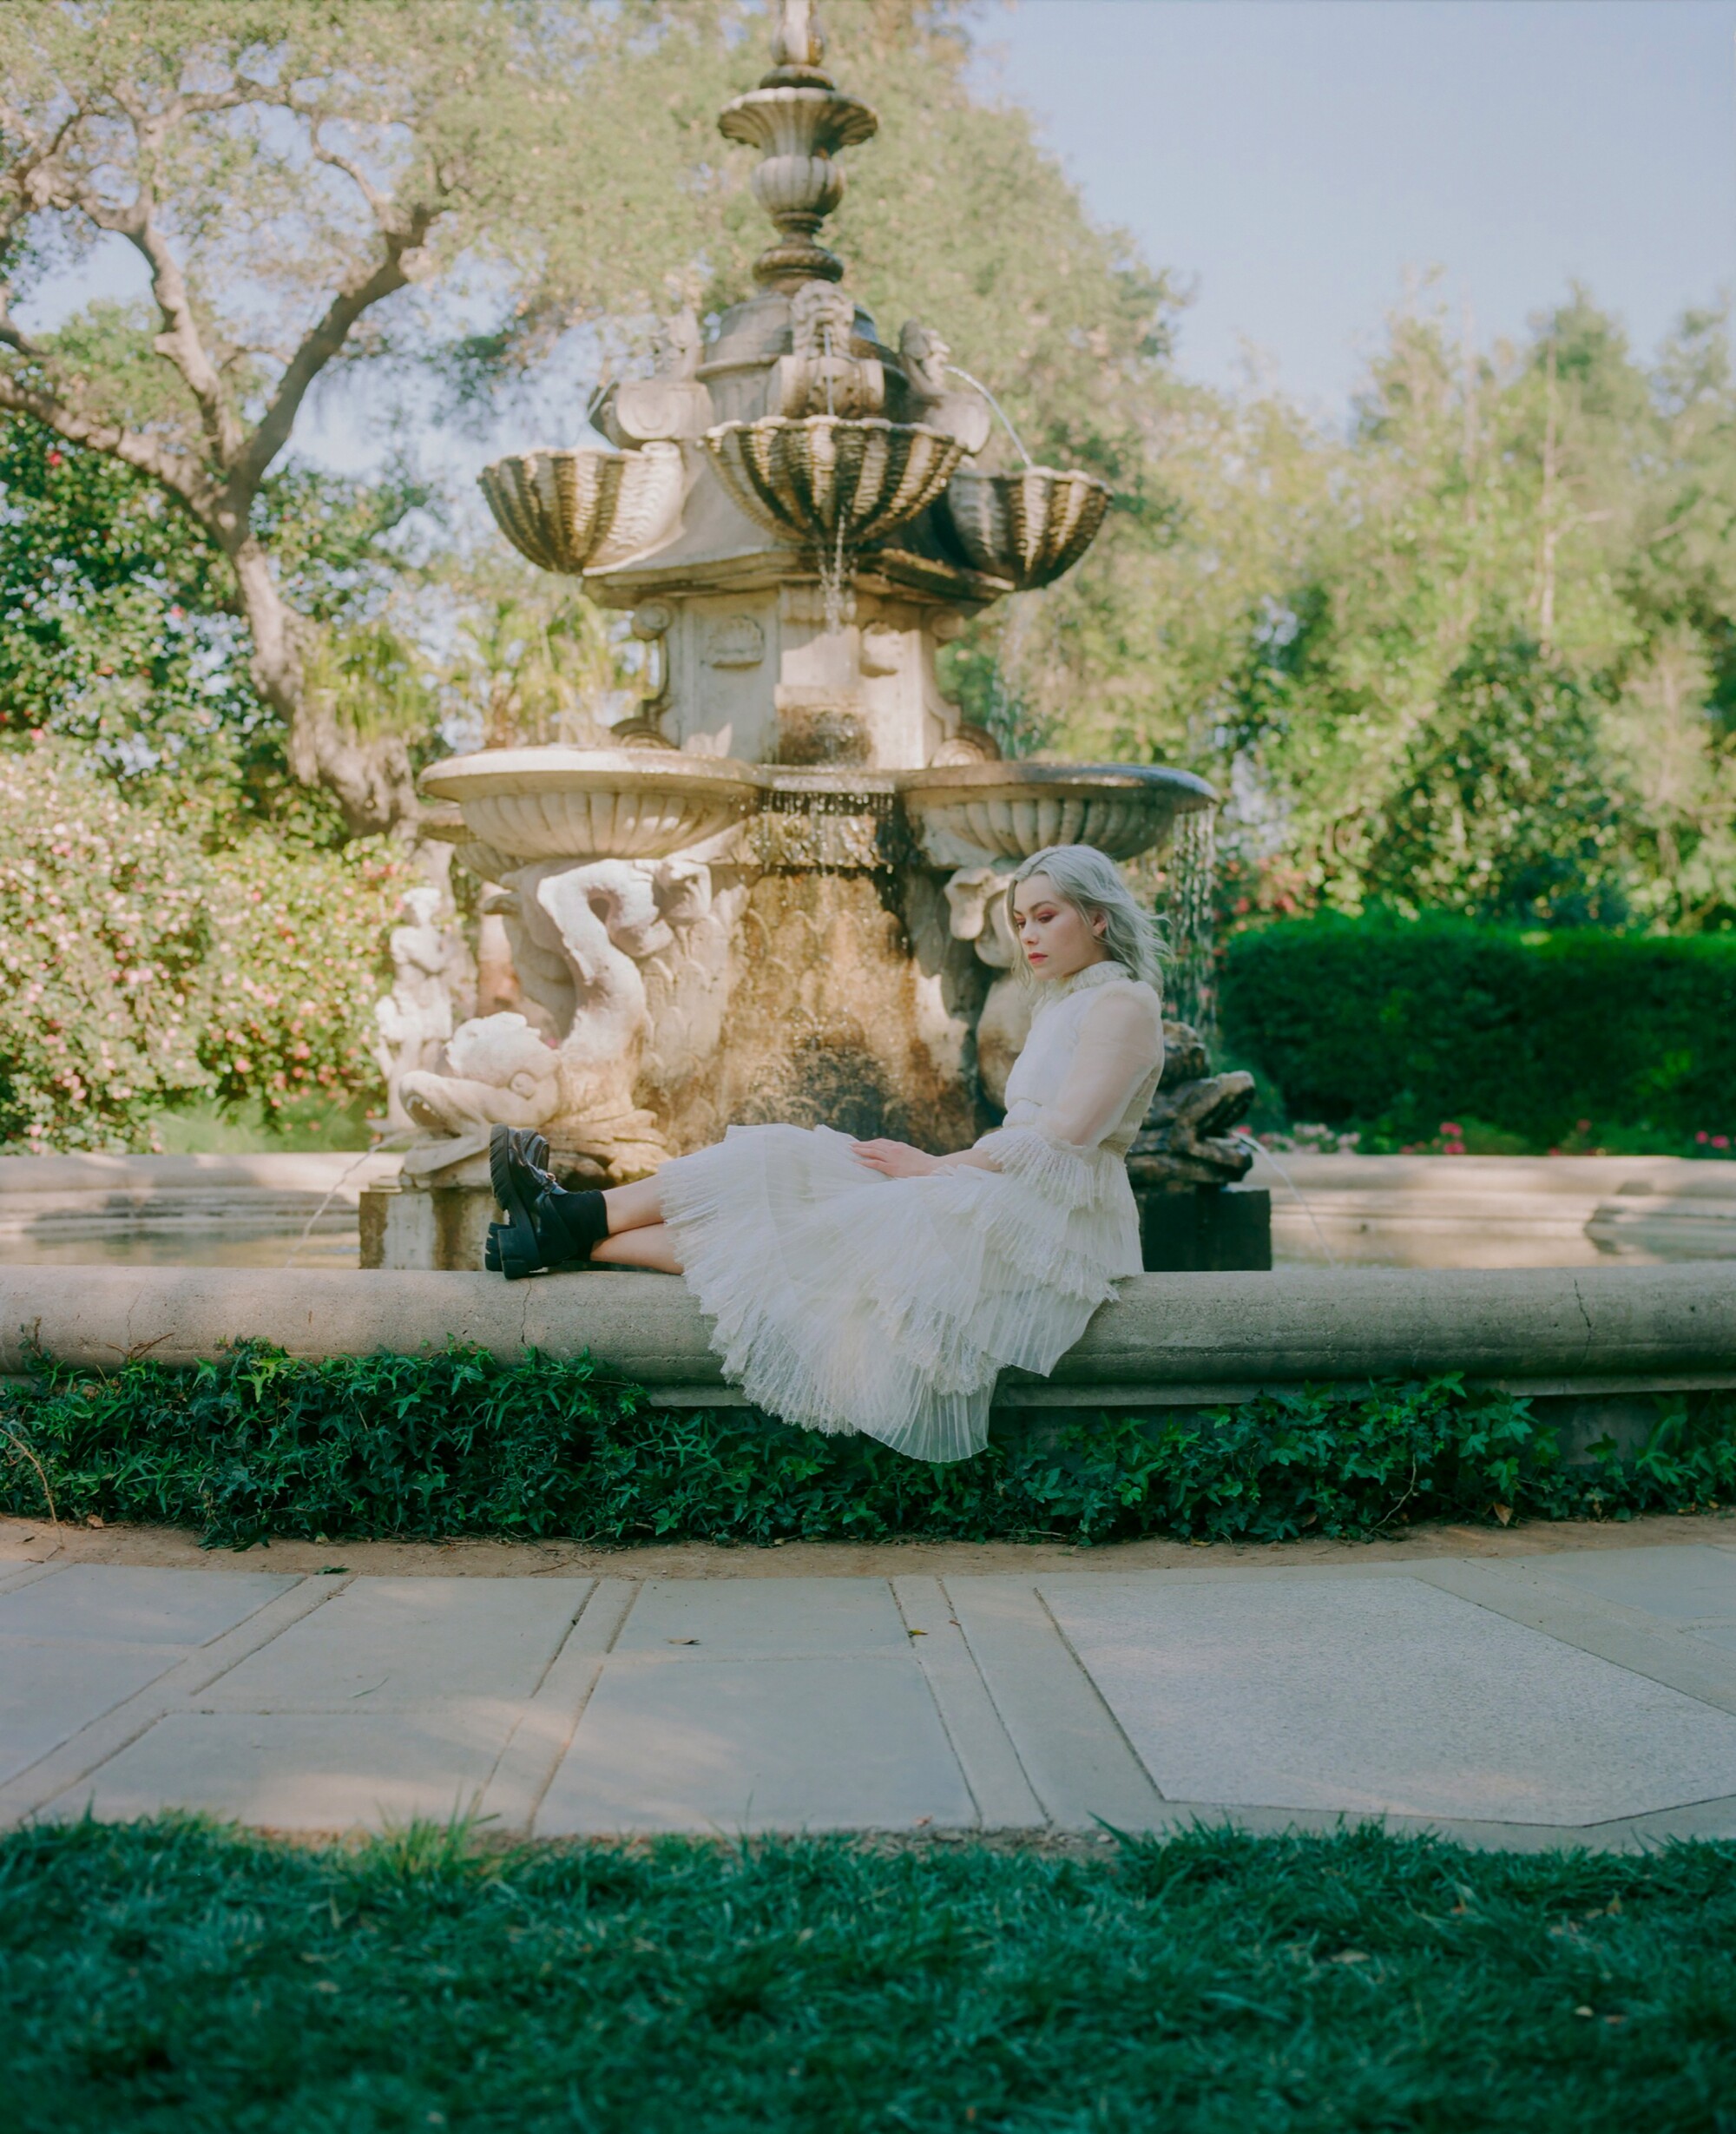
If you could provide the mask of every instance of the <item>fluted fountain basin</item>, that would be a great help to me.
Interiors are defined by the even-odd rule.
[[[923,510],[940,495],[963,453],[961,441],[922,424],[895,424],[879,416],[854,418],[824,415],[797,418],[774,417],[724,423],[706,432],[702,440],[713,469],[734,500],[750,517],[782,538],[823,543],[838,538],[852,548],[881,537]]]
[[[1081,558],[1100,530],[1114,494],[1107,484],[1082,471],[1030,466],[1012,473],[987,474],[963,468],[954,473],[935,510],[964,561],[974,570],[1000,578],[1022,591],[1051,583]]]
[[[669,531],[680,509],[685,484],[680,448],[668,441],[653,441],[633,451],[546,450],[505,457],[486,467],[477,479],[497,524],[521,553],[540,568],[569,576],[606,567],[659,543]]]
[[[1205,780],[1167,767],[986,762],[909,772],[900,778],[904,809],[917,846],[930,864],[955,868],[998,859],[1021,859],[1056,844],[1086,843],[1121,861],[1167,843],[1177,816],[1213,806],[1217,796]]]
[[[435,798],[457,802],[473,840],[517,863],[565,858],[655,859],[688,848],[742,820],[759,803],[761,774],[745,762],[649,749],[584,750],[553,746],[489,750],[443,761],[423,774],[423,789]]]

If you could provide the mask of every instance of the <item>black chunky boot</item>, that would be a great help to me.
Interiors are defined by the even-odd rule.
[[[548,1168],[550,1149],[544,1136],[533,1131],[496,1125],[491,1131],[490,1154],[491,1186],[506,1221],[490,1225],[484,1251],[484,1268],[502,1273],[508,1280],[523,1279],[540,1271],[587,1264],[592,1248],[608,1235],[607,1215],[600,1191],[568,1192],[561,1188]]]

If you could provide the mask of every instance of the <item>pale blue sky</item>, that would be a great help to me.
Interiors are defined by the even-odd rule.
[[[1277,383],[1323,407],[1340,412],[1385,312],[1403,298],[1406,269],[1442,269],[1441,290],[1457,318],[1468,297],[1479,338],[1515,332],[1578,277],[1626,319],[1638,347],[1649,351],[1687,305],[1711,303],[1736,280],[1736,0],[1023,0],[1014,11],[988,10],[983,33],[1000,49],[999,84],[1033,111],[1097,215],[1130,228],[1149,260],[1196,282],[1198,300],[1183,321],[1180,358],[1186,371],[1222,384],[1237,377],[1245,339],[1271,359]]]

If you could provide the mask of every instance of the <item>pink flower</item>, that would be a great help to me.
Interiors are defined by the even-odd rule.
[[[1694,1139],[1698,1144],[1704,1145],[1709,1142],[1710,1136],[1706,1131],[1701,1130],[1696,1133]]]
[[[1731,1146],[1730,1136],[1720,1135],[1713,1136],[1711,1145],[1715,1149],[1726,1149]]]
[[[1455,1123],[1442,1123],[1439,1130],[1443,1136],[1457,1138],[1463,1138],[1463,1128]]]

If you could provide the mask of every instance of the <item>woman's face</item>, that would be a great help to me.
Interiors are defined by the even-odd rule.
[[[1101,915],[1093,918],[1062,897],[1052,879],[1040,873],[1016,885],[1013,895],[1014,924],[1033,977],[1049,983],[1069,977],[1090,965],[1103,960],[1107,953],[1102,938],[1107,924]]]

